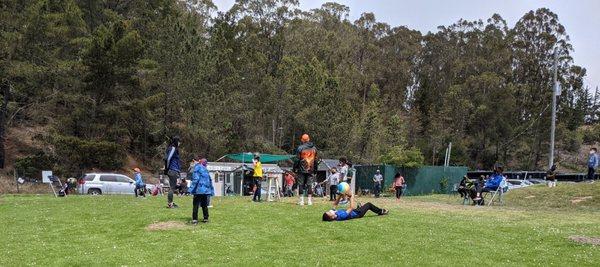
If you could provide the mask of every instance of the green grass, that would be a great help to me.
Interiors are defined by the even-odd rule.
[[[24,196],[6,195],[0,198],[0,232],[3,240],[0,244],[0,266],[33,265],[99,265],[103,266],[132,265],[168,266],[177,265],[265,265],[269,266],[324,265],[442,265],[559,265],[596,266],[600,260],[600,248],[589,245],[577,244],[567,239],[570,235],[600,236],[600,212],[590,209],[543,208],[537,209],[514,205],[505,207],[476,207],[459,205],[459,199],[443,196],[411,197],[398,204],[390,199],[363,199],[390,209],[390,215],[381,217],[373,216],[345,222],[321,223],[321,213],[330,206],[324,201],[312,207],[298,207],[289,200],[284,203],[252,203],[246,198],[214,198],[210,224],[195,226],[188,225],[178,230],[147,231],[146,227],[155,222],[175,221],[188,223],[191,212],[191,197],[177,198],[180,208],[175,210],[166,210],[164,197],[143,199],[121,196],[75,196],[64,198],[28,195]]]

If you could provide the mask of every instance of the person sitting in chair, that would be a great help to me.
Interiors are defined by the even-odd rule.
[[[460,182],[457,190],[461,197],[462,198],[468,198],[469,196],[469,192],[474,186],[474,182],[465,175]]]
[[[347,210],[342,209],[338,210],[330,210],[324,213],[322,217],[322,221],[341,221],[359,218],[362,218],[369,210],[373,212],[378,215],[386,215],[390,212],[388,210],[379,208],[371,203],[367,203],[357,208],[356,207],[356,203],[355,198],[353,193],[350,197],[350,205]]]
[[[494,169],[494,172],[490,178],[485,182],[483,188],[480,183],[477,190],[477,194],[474,200],[476,201],[481,200],[481,193],[484,192],[492,192],[498,190],[504,178],[503,173],[502,175],[503,169],[504,168],[500,165],[496,165]]]

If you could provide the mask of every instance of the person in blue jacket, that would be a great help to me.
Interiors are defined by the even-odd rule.
[[[210,196],[214,195],[214,190],[212,180],[206,167],[207,165],[207,160],[199,157],[194,158],[195,165],[193,170],[192,177],[189,188],[188,187],[188,192],[193,195],[193,201],[192,224],[197,225],[198,223],[198,209],[200,205],[202,207],[203,217],[202,223],[208,223],[209,216],[208,207],[208,201]]]
[[[588,170],[587,179],[589,180],[593,180],[595,177],[595,169],[598,165],[598,158],[597,153],[596,155],[597,149],[594,147],[590,149],[590,154],[587,165],[588,166]]]
[[[171,141],[166,151],[165,160],[164,174],[168,176],[169,180],[169,185],[170,189],[168,193],[168,204],[167,208],[175,208],[179,207],[173,202],[173,195],[177,187],[177,182],[180,177],[181,165],[179,153],[180,139],[178,136],[174,136]]]
[[[144,183],[142,178],[141,171],[139,168],[134,168],[135,188],[134,192],[136,197],[141,196],[141,197],[145,197],[145,183]],[[139,195],[138,193],[139,191]]]
[[[484,186],[478,185],[476,198],[474,200],[476,201],[481,200],[481,193],[484,192],[489,192],[496,191],[501,184],[504,178],[503,171],[503,167],[500,165],[496,165],[494,169],[494,172],[484,184]]]

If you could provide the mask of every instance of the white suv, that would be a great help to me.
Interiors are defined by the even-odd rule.
[[[99,195],[102,194],[134,194],[135,186],[135,182],[130,178],[124,175],[111,173],[90,173],[84,175],[83,182],[78,185],[78,192],[85,194]]]

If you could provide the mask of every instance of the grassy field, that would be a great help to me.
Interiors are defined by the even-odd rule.
[[[600,259],[600,247],[575,243],[568,236],[600,237],[600,213],[597,205],[600,194],[600,183],[592,185],[561,185],[553,191],[540,187],[512,192],[506,195],[507,205],[503,207],[483,207],[461,206],[459,198],[444,195],[407,198],[400,203],[387,199],[361,199],[362,202],[371,201],[390,210],[389,216],[378,217],[371,215],[363,219],[341,222],[321,223],[321,213],[330,206],[325,200],[311,207],[298,207],[289,199],[283,203],[251,203],[248,198],[214,198],[210,224],[195,226],[188,225],[191,215],[191,197],[178,198],[179,209],[171,210],[164,208],[165,197],[153,197],[144,199],[122,196],[73,196],[65,198],[29,195],[5,195],[0,198],[0,214],[2,241],[0,245],[0,266],[33,265],[100,265],[104,266],[129,265],[258,265],[279,266],[344,264],[349,265],[523,265],[598,266]],[[593,196],[575,204],[567,200],[588,195]],[[565,198],[558,206],[547,202]],[[166,224],[154,230],[149,229],[162,222]]]

